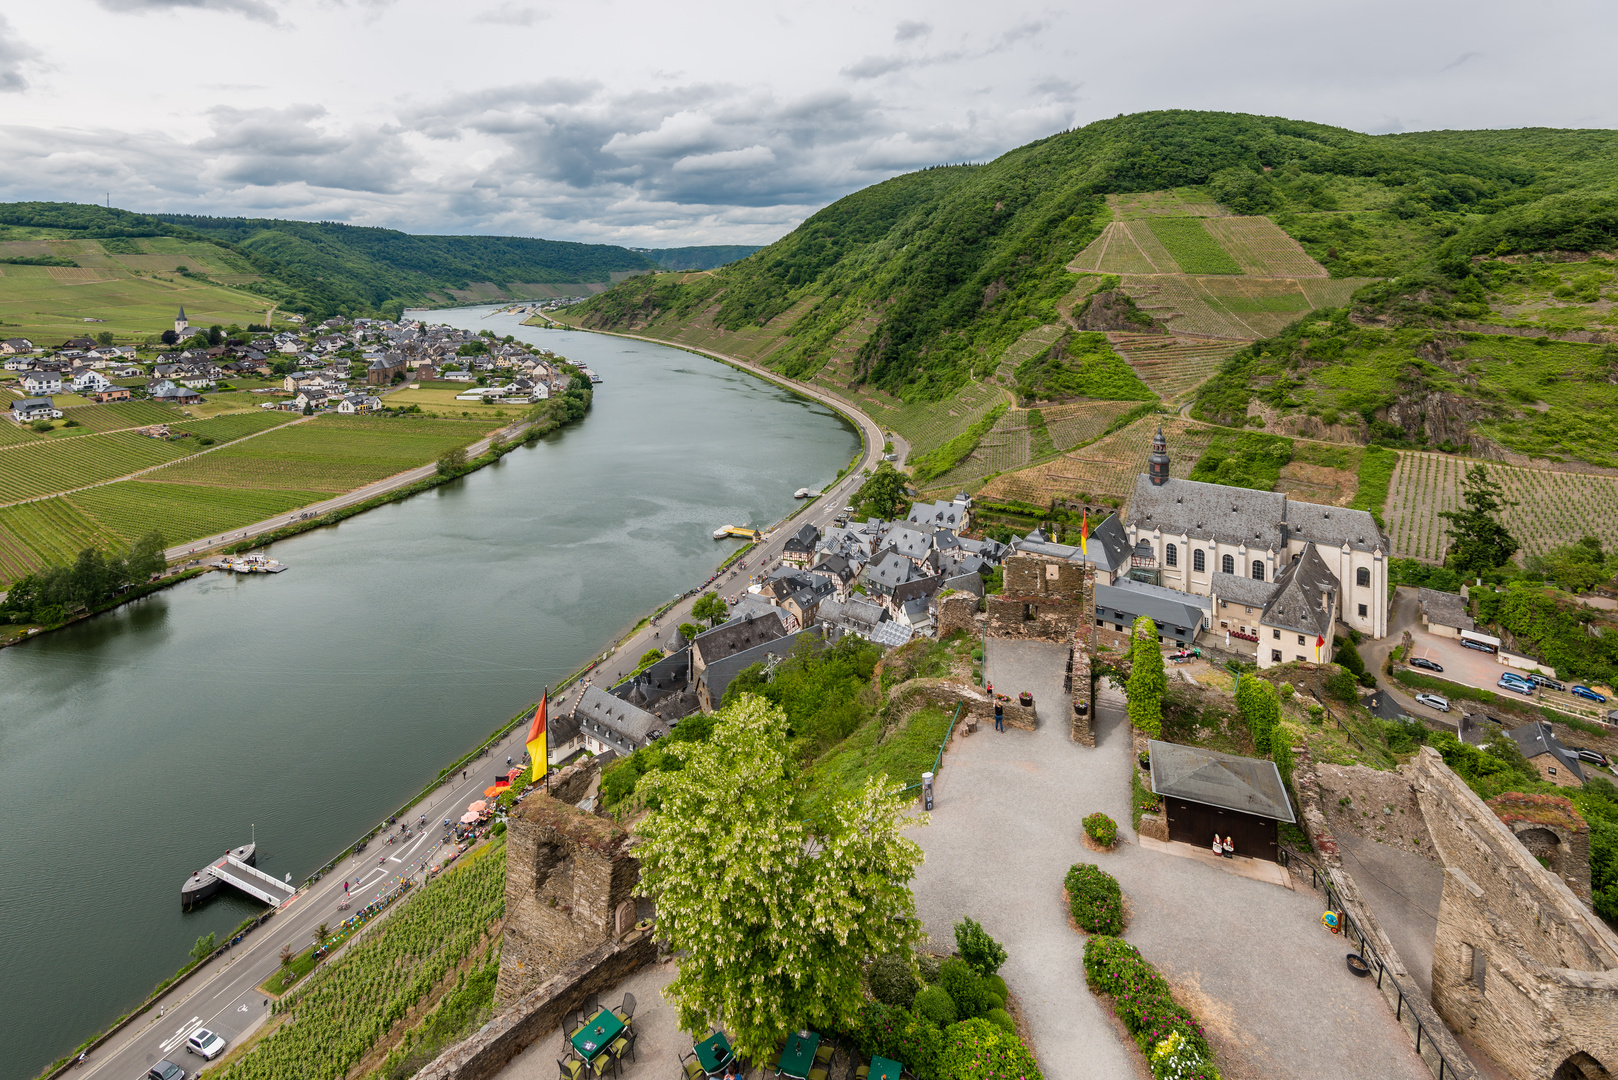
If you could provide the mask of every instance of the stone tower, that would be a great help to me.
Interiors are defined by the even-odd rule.
[[[1148,460],[1148,474],[1151,485],[1162,486],[1169,478],[1170,459],[1167,451],[1165,435],[1159,423]]]

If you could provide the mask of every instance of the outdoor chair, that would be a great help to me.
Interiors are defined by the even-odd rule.
[[[870,1065],[866,1062],[855,1069],[855,1080],[866,1080],[870,1071]]]
[[[636,1008],[637,1002],[633,993],[625,992],[622,1003],[618,1009],[614,1010],[615,1014],[626,1026],[630,1024]]]
[[[562,1059],[558,1061],[560,1080],[580,1080],[584,1071],[584,1064],[576,1059]]]
[[[829,1041],[822,1041],[816,1051],[815,1059],[817,1064],[829,1068],[836,1052],[836,1045]]]
[[[582,1014],[586,1022],[597,1014],[601,1009],[599,994],[592,993],[585,1000],[581,1008]]]
[[[634,1048],[637,1036],[633,1030],[625,1028],[619,1037],[610,1044],[607,1049],[620,1063],[627,1053],[632,1059],[636,1056]]]
[[[609,1072],[616,1074],[618,1070],[618,1064],[616,1058],[605,1049],[596,1055],[588,1065],[589,1071],[593,1076],[598,1078],[605,1075]]]
[[[828,1080],[829,1074],[829,1070],[825,1068],[814,1068],[810,1070],[808,1080]]]
[[[705,1072],[693,1051],[688,1051],[680,1055],[685,1080],[693,1080],[705,1076]]]

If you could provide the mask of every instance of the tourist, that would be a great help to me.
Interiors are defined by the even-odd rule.
[[[1003,719],[1003,706],[997,702],[994,709],[995,727],[995,731],[1004,732]]]

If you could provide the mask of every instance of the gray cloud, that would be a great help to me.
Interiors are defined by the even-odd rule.
[[[214,134],[190,145],[207,157],[206,175],[219,182],[257,187],[293,184],[354,192],[387,193],[400,192],[409,180],[413,160],[395,131],[329,130],[320,124],[326,113],[321,106],[297,105],[280,110],[216,107],[208,113]]]
[[[932,31],[932,26],[924,21],[906,20],[897,24],[894,38],[895,42],[901,43],[927,37]]]
[[[16,32],[4,15],[0,13],[0,92],[16,92],[26,89],[28,82],[23,73],[23,67],[37,59],[37,51],[17,36]]]
[[[508,1],[474,15],[471,19],[472,23],[527,27],[550,17],[549,12],[532,6],[516,4]]]
[[[207,10],[242,15],[248,18],[273,24],[280,22],[278,13],[268,0],[95,0],[99,5],[111,11],[136,14],[179,9]]]

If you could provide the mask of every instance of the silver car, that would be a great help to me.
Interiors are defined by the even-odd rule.
[[[1415,695],[1415,701],[1441,712],[1450,712],[1450,702],[1440,695],[1423,693]]]
[[[225,1050],[226,1040],[221,1036],[205,1028],[199,1028],[189,1036],[186,1042],[186,1048],[189,1052],[199,1055],[210,1062]]]

